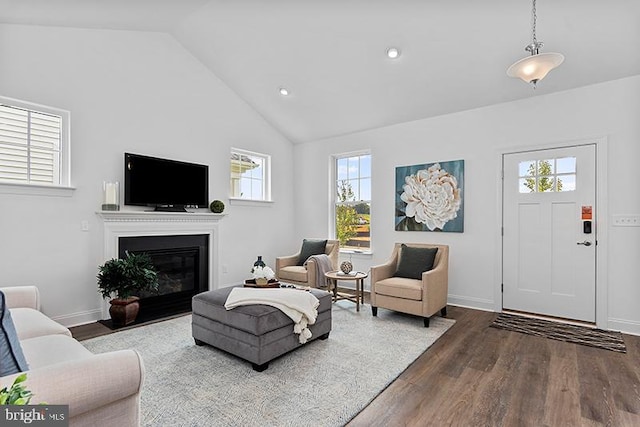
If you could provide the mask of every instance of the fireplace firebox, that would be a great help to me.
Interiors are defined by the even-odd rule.
[[[163,235],[161,236],[148,236],[118,237],[118,250],[120,258],[126,257],[126,252],[139,253],[146,253],[151,259],[158,273],[159,288],[157,292],[147,292],[140,294],[140,311],[136,322],[143,322],[162,318],[191,311],[191,300],[193,296],[208,289],[208,267],[209,235]]]

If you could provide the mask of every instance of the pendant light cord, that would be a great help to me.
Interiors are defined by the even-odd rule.
[[[536,4],[536,0],[533,0],[532,14],[533,20],[532,32],[533,44],[537,44],[536,28],[537,16]]]

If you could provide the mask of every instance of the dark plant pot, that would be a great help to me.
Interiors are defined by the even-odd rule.
[[[135,321],[139,311],[139,297],[130,297],[125,299],[115,298],[110,301],[111,305],[109,311],[113,325],[119,327],[129,325]]]

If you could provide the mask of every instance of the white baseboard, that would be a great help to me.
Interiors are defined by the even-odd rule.
[[[73,313],[65,315],[53,317],[51,319],[65,326],[66,327],[70,327],[82,325],[98,321],[102,319],[102,309],[95,309],[93,310]]]
[[[486,311],[495,312],[495,304],[493,300],[471,297],[448,294],[448,304],[462,307],[481,310]]]
[[[608,330],[615,331],[619,331],[623,333],[640,336],[640,322],[636,321],[622,319],[612,318],[608,318]]]

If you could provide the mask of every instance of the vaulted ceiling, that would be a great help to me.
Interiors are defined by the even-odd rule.
[[[142,0],[0,0],[0,23],[164,32],[172,35],[231,89],[292,142],[305,142],[535,96],[640,74],[640,0],[537,0],[537,37],[545,43],[542,52],[562,52],[566,58],[562,65],[547,76],[534,90],[524,82],[506,76],[507,66],[526,55],[523,47],[531,42],[531,0]],[[388,47],[398,47],[401,53],[397,60],[386,57]],[[291,93],[285,97],[279,94],[281,86]]]

